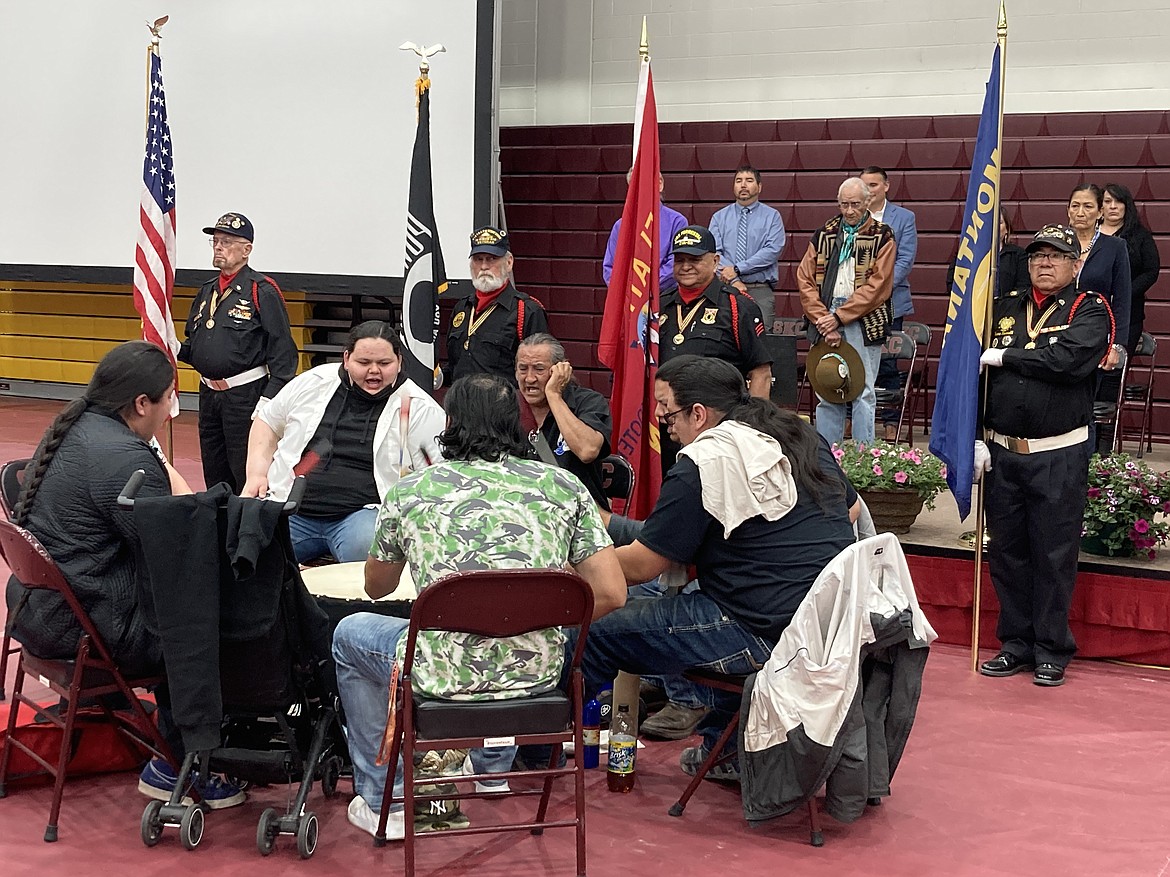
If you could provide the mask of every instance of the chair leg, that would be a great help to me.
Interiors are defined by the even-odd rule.
[[[5,738],[3,744],[0,748],[0,798],[5,797],[11,752],[14,745],[14,734],[22,701],[24,673],[23,656],[19,656],[17,666],[17,671],[14,682],[12,703],[10,707]]]
[[[815,794],[808,799],[808,810],[810,821],[810,844],[814,847],[821,847],[825,844],[821,827],[819,808],[817,806]]]
[[[13,652],[12,643],[10,634],[6,632],[0,644],[0,703],[6,699],[5,694],[6,676],[9,657]]]
[[[373,844],[379,847],[385,845],[386,841],[385,833],[388,820],[389,810],[393,797],[393,782],[401,752],[402,745],[403,731],[401,714],[399,714],[397,733],[391,748],[390,758],[387,764],[387,775],[379,813],[379,821]]]
[[[82,677],[87,664],[89,650],[87,637],[83,637],[71,682],[60,747],[49,819],[44,836],[44,841],[49,844],[58,840],[58,823],[73,732],[79,702],[81,698]]]
[[[728,741],[735,732],[739,722],[739,716],[737,712],[690,782],[680,798],[668,811],[669,815],[677,817],[682,815],[689,800],[704,778],[714,765],[723,759],[722,753]]]
[[[535,821],[542,824],[545,820],[554,778],[550,776],[546,776],[543,782],[543,790]],[[556,767],[562,751],[562,747],[559,743],[551,747],[551,755],[547,766],[550,770]],[[578,760],[576,751],[582,747],[579,743],[575,747],[574,760],[575,766]],[[538,835],[542,833],[543,829],[533,829],[531,834]]]

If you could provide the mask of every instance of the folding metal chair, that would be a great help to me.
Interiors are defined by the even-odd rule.
[[[17,579],[27,588],[55,591],[71,611],[82,632],[74,659],[42,659],[25,649],[20,652],[5,740],[0,752],[0,797],[4,797],[9,776],[10,759],[14,746],[38,764],[40,769],[31,775],[47,774],[54,777],[54,787],[44,841],[55,842],[58,836],[58,819],[77,717],[81,701],[96,701],[105,719],[123,732],[119,738],[134,758],[148,754],[173,762],[171,751],[133,689],[153,688],[163,681],[162,675],[128,678],[118,669],[106,644],[56,564],[32,534],[9,521],[0,521],[0,553]],[[26,705],[44,720],[63,730],[56,765],[50,763],[14,735],[21,705]],[[68,703],[62,716],[42,707],[23,692],[25,676],[37,677]],[[121,693],[129,707],[113,711],[105,698]]]
[[[703,780],[713,767],[732,758],[733,754],[723,755],[726,746],[734,737],[739,724],[739,712],[736,711],[731,721],[726,727],[706,759],[697,771],[679,799],[668,811],[670,816],[681,817],[688,802]],[[732,693],[742,697],[746,677],[719,673],[715,671],[699,668],[694,668],[683,673],[684,677],[690,681],[715,689]],[[810,821],[810,844],[815,847],[823,846],[824,842],[819,813],[814,795],[806,802]]]
[[[24,471],[30,461],[29,459],[20,459],[5,463],[0,469],[0,511],[3,511],[5,520],[14,520],[15,508],[22,485]],[[9,656],[20,651],[19,645],[13,645],[6,622],[2,640],[0,640],[0,703],[6,699],[5,685]]]
[[[602,491],[608,499],[621,501],[624,505],[617,511],[624,511],[634,491],[636,476],[634,469],[627,459],[620,454],[614,453],[604,458],[601,462],[602,476]]]
[[[911,390],[910,381],[915,372],[915,364],[917,356],[917,345],[913,338],[905,331],[894,331],[886,339],[882,347],[882,359],[890,358],[894,360],[900,374],[901,386],[897,391],[876,388],[877,400],[875,419],[880,421],[882,413],[898,409],[898,414],[896,440],[900,440],[902,429],[906,416],[907,401]]]
[[[1128,372],[1128,354],[1123,348],[1119,350],[1120,360],[1113,373],[1119,375],[1116,397],[1108,400],[1095,401],[1093,412],[1095,425],[1099,436],[1103,430],[1112,430],[1112,439],[1110,443],[1110,452],[1115,453],[1121,449],[1122,432],[1120,424],[1120,413],[1124,402],[1125,390],[1125,383]],[[1098,371],[1099,374],[1109,374]]]
[[[904,321],[902,330],[915,341],[917,348],[916,368],[908,375],[906,390],[908,395],[907,442],[914,443],[914,422],[921,411],[923,434],[928,431],[929,400],[930,380],[929,376],[930,350],[932,331],[930,327],[924,323],[912,321]]]
[[[447,575],[422,591],[413,608],[405,646],[405,657],[387,733],[394,737],[388,763],[392,772],[400,755],[405,765],[403,803],[405,807],[405,875],[415,874],[415,841],[420,838],[524,830],[540,835],[546,827],[575,827],[578,876],[586,874],[584,765],[582,738],[583,678],[580,666],[593,609],[593,592],[583,578],[563,570],[476,570]],[[571,660],[569,694],[559,690],[535,696],[482,701],[454,701],[431,698],[414,691],[412,680],[415,646],[419,631],[426,630],[505,638],[532,631],[559,627],[579,627],[577,643]],[[502,745],[502,738],[510,745],[551,744],[553,749],[548,768],[486,775],[444,777],[445,784],[512,778],[543,778],[543,788],[484,793],[472,791],[418,796],[412,769],[415,752]],[[506,796],[541,796],[534,822],[495,824],[416,835],[412,816],[416,802]],[[554,777],[570,775],[575,781],[575,818],[555,821],[545,820]],[[387,777],[375,845],[383,845],[390,804],[399,802]],[[563,743],[574,741],[573,765],[557,766]]]
[[[1119,436],[1118,448],[1123,444],[1126,432],[1124,414],[1130,411],[1140,411],[1140,424],[1138,436],[1138,456],[1143,457],[1145,452],[1152,451],[1152,430],[1153,386],[1156,363],[1157,340],[1151,333],[1143,332],[1138,345],[1133,354],[1129,369],[1131,377],[1134,366],[1139,366],[1148,370],[1145,380],[1133,383],[1123,384],[1124,389],[1118,425]],[[1146,361],[1138,363],[1139,357]]]

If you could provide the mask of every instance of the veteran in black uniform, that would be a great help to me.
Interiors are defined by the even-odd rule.
[[[1098,370],[1114,338],[1110,307],[1097,292],[1077,290],[1075,280],[1080,264],[1080,247],[1073,229],[1052,224],[1038,232],[1026,250],[1032,288],[1012,292],[996,300],[991,345],[979,361],[989,370],[984,425],[986,447],[975,444],[976,473],[984,471],[984,499],[990,540],[988,552],[991,576],[1001,607],[997,629],[1002,651],[979,668],[985,676],[1006,676],[1034,668],[1034,683],[1045,686],[1061,685],[1076,646],[1069,624],[1087,487],[1088,453],[1086,445]]]
[[[454,308],[447,336],[447,378],[449,384],[464,376],[482,373],[494,374],[515,383],[515,357],[520,341],[533,334],[548,331],[547,319],[542,305],[534,298],[516,289],[511,280],[513,261],[508,235],[495,227],[482,227],[471,234],[470,269],[474,292],[460,300]]]
[[[248,438],[254,413],[296,375],[298,356],[283,298],[276,282],[247,265],[254,238],[254,227],[242,213],[227,213],[202,231],[210,236],[214,265],[221,273],[203,285],[194,299],[186,325],[186,337],[177,356],[200,373],[199,435],[203,472],[207,487],[226,481],[237,494],[244,487]]]
[[[745,377],[750,395],[768,400],[771,389],[771,357],[762,340],[765,330],[760,309],[750,296],[721,281],[717,275],[719,257],[714,236],[707,227],[691,224],[679,231],[673,239],[674,275],[679,287],[661,295],[659,320],[659,357],[662,364],[683,353],[724,360],[735,366]],[[664,475],[673,464],[679,448],[663,431],[662,436],[662,458]]]

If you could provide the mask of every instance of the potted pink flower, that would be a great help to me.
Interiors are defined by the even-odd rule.
[[[878,532],[906,533],[924,506],[933,510],[935,497],[947,488],[944,463],[927,452],[908,445],[877,440],[869,444],[850,442],[833,446],[834,456],[868,507]]]
[[[1170,475],[1153,469],[1143,461],[1126,454],[1114,454],[1106,457],[1094,455],[1090,462],[1086,505],[1082,533],[1082,549],[1087,553],[1105,556],[1134,556],[1154,558],[1158,547],[1170,541],[1170,523],[1166,516],[1170,511]]]

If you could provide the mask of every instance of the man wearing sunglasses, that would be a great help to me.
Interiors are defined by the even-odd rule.
[[[200,374],[199,417],[200,448],[205,484],[209,487],[224,481],[237,493],[244,487],[249,432],[256,413],[296,374],[298,355],[283,297],[274,280],[253,270],[248,264],[255,233],[249,220],[240,213],[226,213],[211,227],[205,228],[219,275],[205,283],[194,297],[178,359],[191,365]]]
[[[1001,607],[996,633],[1002,644],[999,654],[979,667],[983,675],[1001,677],[1032,669],[1037,686],[1063,685],[1066,667],[1077,648],[1068,621],[1075,580],[1088,475],[1088,425],[1092,419],[1097,370],[1113,340],[1113,319],[1107,303],[1097,292],[1076,290],[1075,278],[1080,266],[1080,246],[1074,229],[1050,224],[1039,231],[1026,249],[1031,287],[996,298],[991,343],[979,362],[989,370],[983,423],[986,442],[975,442],[975,477],[985,472],[984,495],[990,541],[988,554],[991,576]]]

